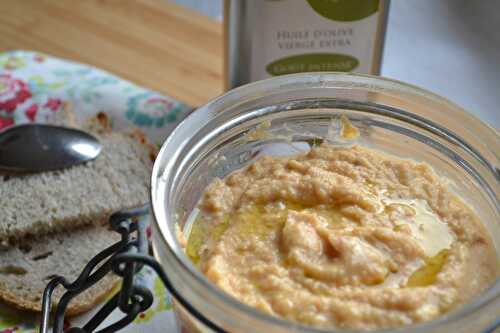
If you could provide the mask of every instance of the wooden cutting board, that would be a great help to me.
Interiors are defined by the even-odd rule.
[[[153,89],[194,106],[202,105],[212,98],[222,93],[222,24],[181,6],[162,0],[0,0],[0,51],[20,49],[37,50],[53,55],[82,62],[102,68],[145,87]]]

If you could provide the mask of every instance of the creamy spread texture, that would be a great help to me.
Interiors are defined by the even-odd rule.
[[[272,315],[313,326],[370,329],[401,326],[433,319],[476,296],[498,276],[498,260],[491,239],[473,211],[446,187],[446,183],[426,164],[397,158],[359,146],[342,148],[324,144],[306,153],[285,158],[265,157],[221,180],[215,180],[206,190],[199,207],[200,212],[188,236],[186,252],[210,281],[238,300]]]

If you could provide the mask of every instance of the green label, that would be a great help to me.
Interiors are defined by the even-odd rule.
[[[360,20],[371,15],[377,11],[379,6],[379,0],[306,0],[309,4],[317,13],[326,18],[336,21],[353,21]]]
[[[266,66],[266,71],[270,74],[275,76],[280,75],[304,72],[333,71],[347,72],[356,68],[359,64],[359,60],[349,55],[329,53],[317,53],[313,54],[304,54],[287,57],[279,59],[271,63]]]

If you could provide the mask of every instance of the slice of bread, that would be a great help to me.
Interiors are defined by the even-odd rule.
[[[0,252],[0,299],[6,303],[22,310],[41,311],[41,299],[45,286],[55,274],[62,275],[71,282],[75,280],[89,260],[99,252],[116,242],[120,239],[119,235],[103,226],[85,226],[69,232],[63,232],[25,240],[17,246],[13,246],[6,250]],[[71,301],[67,310],[67,316],[75,315],[88,310],[105,297],[114,287],[119,278],[113,274],[109,274],[95,285]],[[59,287],[54,290],[53,299],[56,304],[65,290]]]
[[[0,197],[2,201],[2,209],[0,209],[0,242],[15,244],[19,240],[27,236],[37,236],[54,232],[63,231],[83,225],[106,221],[109,215],[118,210],[142,205],[149,200],[149,183],[152,164],[151,148],[137,132],[130,134],[109,131],[102,127],[95,133],[104,147],[96,160],[66,169],[48,172],[31,174],[0,174]]]

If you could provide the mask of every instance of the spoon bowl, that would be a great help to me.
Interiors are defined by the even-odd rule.
[[[95,137],[81,130],[59,126],[44,124],[24,124],[11,127],[0,133],[0,169],[19,172],[40,172],[70,167],[82,163],[95,159],[100,153],[102,146]]]

